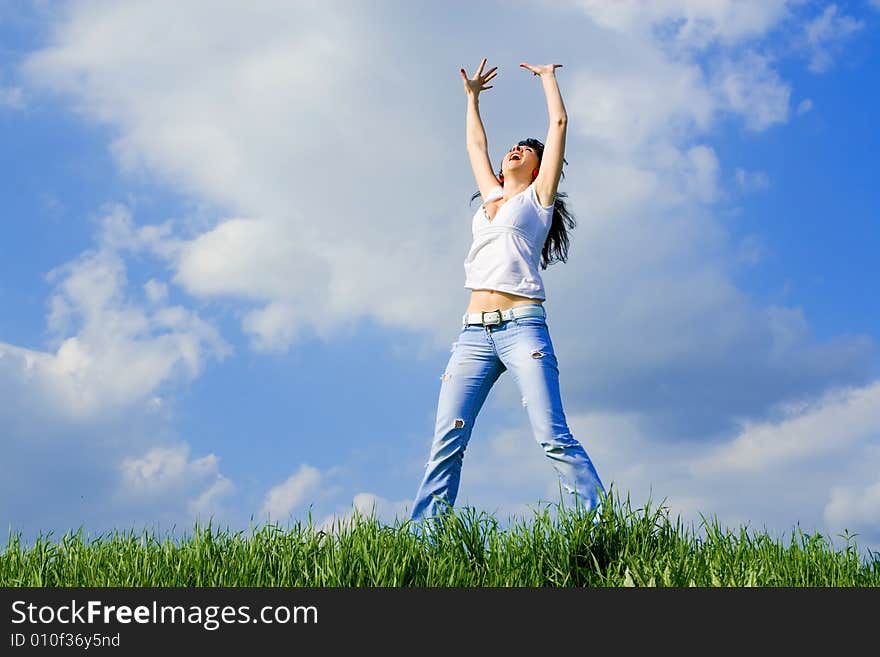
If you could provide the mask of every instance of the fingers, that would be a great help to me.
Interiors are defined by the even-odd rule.
[[[555,69],[564,66],[561,64],[548,64],[544,65],[536,66],[531,65],[525,62],[519,64],[519,66],[528,70],[534,74],[532,75],[539,76],[543,73],[553,73]]]
[[[460,74],[465,83],[473,83],[478,82],[482,85],[496,77],[498,73],[498,67],[494,66],[484,73],[483,74],[482,70],[487,60],[484,57],[473,78],[469,78],[464,68],[460,68]],[[491,88],[491,86],[487,87],[482,88]]]
[[[520,67],[526,68],[532,71],[538,70],[544,68],[552,67],[553,69],[558,68],[564,66],[561,64],[553,64],[541,66],[534,66],[525,62],[519,64]]]
[[[493,67],[483,75],[478,70],[474,78],[469,78],[464,68],[460,68],[460,74],[467,90],[473,93],[476,93],[493,88],[493,85],[485,84],[497,76],[497,67]],[[485,58],[479,68],[482,68],[486,61]]]

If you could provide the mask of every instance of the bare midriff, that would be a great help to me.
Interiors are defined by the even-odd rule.
[[[530,304],[542,304],[542,300],[522,296],[495,290],[472,290],[469,304],[466,312],[470,313],[497,310],[495,309],[506,310],[515,306]]]

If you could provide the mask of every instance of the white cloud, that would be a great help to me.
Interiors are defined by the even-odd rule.
[[[223,358],[230,350],[212,326],[191,311],[155,301],[149,310],[128,299],[126,269],[122,254],[113,247],[120,225],[132,226],[129,210],[122,206],[115,206],[103,218],[98,249],[81,254],[78,258],[53,270],[46,278],[57,285],[49,301],[50,313],[47,319],[53,350],[42,351],[0,342],[0,357],[4,356],[11,375],[19,380],[20,393],[33,400],[25,405],[43,408],[39,414],[56,413],[73,420],[120,411],[132,404],[144,403],[163,383],[194,378],[200,374],[208,357]]]
[[[406,502],[392,502],[372,493],[358,493],[352,500],[352,507],[360,513],[364,515],[374,515],[379,519],[403,515]]]
[[[153,171],[174,186],[234,212],[192,239],[167,236],[153,245],[176,269],[175,281],[192,295],[234,297],[263,307],[242,317],[257,349],[281,350],[308,327],[321,335],[331,335],[364,314],[378,313],[386,320],[415,328],[423,317],[421,298],[394,293],[402,270],[440,300],[445,281],[461,278],[457,253],[466,249],[462,236],[453,241],[451,224],[436,219],[462,207],[449,192],[457,187],[450,180],[434,186],[440,198],[453,199],[414,214],[401,209],[424,206],[422,184],[438,166],[448,167],[452,156],[436,133],[423,128],[440,122],[434,102],[411,91],[419,66],[407,58],[405,71],[372,7],[262,3],[259,9],[241,12],[236,3],[175,3],[168,1],[145,5],[77,4],[57,31],[53,45],[29,58],[24,72],[41,85],[69,95],[84,114],[117,127],[120,135],[112,148],[124,169]],[[166,29],[169,14],[181,25],[200,24],[199,31],[182,33]],[[387,100],[409,94],[405,108]],[[448,299],[437,306],[455,312]]]
[[[822,14],[807,24],[804,31],[804,43],[809,55],[809,70],[815,73],[824,73],[832,67],[834,53],[839,50],[842,43],[864,27],[864,22],[839,13],[837,4],[831,4],[826,6]]]
[[[585,129],[613,135],[618,142],[639,141],[659,123],[676,130],[670,134],[680,137],[692,128],[705,132],[718,112],[730,112],[744,116],[749,129],[759,130],[787,121],[789,86],[781,81],[769,55],[747,48],[742,54],[734,47],[764,36],[791,16],[789,7],[800,3],[781,0],[768,2],[723,0],[667,1],[631,0],[609,3],[598,0],[580,0],[577,4],[597,24],[622,34],[615,46],[627,43],[608,62],[607,82],[588,80],[592,123]],[[720,42],[720,53],[708,59],[698,59],[691,48],[702,48],[714,42]],[[601,65],[604,58],[591,58],[590,67]],[[707,81],[700,69],[705,65],[711,75]]]
[[[813,109],[813,101],[808,98],[800,102],[798,105],[796,112],[798,116],[805,114]]]
[[[356,514],[363,518],[373,518],[383,525],[394,526],[400,526],[408,517],[408,507],[411,501],[400,501],[394,502],[372,493],[366,492],[360,492],[353,497],[350,507],[345,510],[341,509],[326,516],[317,526],[318,530],[330,532],[338,531],[349,527]]]
[[[598,61],[591,64],[575,77],[567,106],[573,116],[572,125],[582,135],[599,141],[618,152],[628,153],[649,146],[657,140],[679,141],[688,134],[708,131],[716,106],[716,100],[706,85],[699,67],[672,61],[646,44],[632,40],[627,58],[621,61]]]
[[[445,71],[448,63],[402,58],[399,41],[387,37],[386,17],[379,10],[366,17],[331,5],[307,14],[286,5],[240,14],[223,4],[193,39],[165,31],[169,10],[184,24],[198,22],[206,5],[110,5],[78,5],[56,34],[53,45],[32,57],[25,70],[37,83],[71,95],[84,113],[115,126],[120,135],[115,150],[125,167],[145,167],[184,190],[234,211],[194,236],[156,235],[151,248],[175,269],[174,281],[192,295],[236,298],[250,306],[238,315],[254,349],[280,352],[309,332],[330,339],[367,314],[388,325],[429,333],[436,346],[447,344],[463,301],[461,258],[467,247],[467,212],[460,189],[471,184],[459,150],[461,116],[435,101],[431,85],[420,86],[421,71]],[[616,10],[595,2],[583,5],[588,16],[618,31],[608,34],[594,27],[581,61],[573,61],[562,75],[575,134],[568,151],[589,194],[572,191],[573,207],[646,215],[717,201],[721,164],[710,144],[693,142],[709,134],[718,118],[726,114],[743,117],[748,128],[759,130],[787,120],[788,86],[780,80],[767,57],[750,51],[736,57],[726,54],[705,69],[688,55],[675,56],[642,33],[643,18],[652,25],[682,20],[677,39],[696,44],[705,33],[726,45],[762,35],[787,16],[786,3],[621,3]],[[406,89],[406,112],[387,102],[386,94]],[[566,264],[566,278],[577,281],[585,270]],[[484,111],[488,122],[497,115],[488,97]],[[424,189],[429,179],[434,201],[425,204]],[[161,47],[140,48],[161,33]],[[419,281],[418,295],[400,281]],[[454,281],[462,296],[459,301],[448,292]],[[604,240],[623,237],[612,227]],[[357,54],[371,52],[369,68]],[[683,252],[704,245],[684,242]],[[357,28],[360,19],[371,25],[370,31]],[[394,21],[415,20],[405,12]]]
[[[643,35],[652,35],[680,47],[703,48],[716,41],[729,45],[763,35],[788,16],[788,6],[795,3],[784,0],[618,0],[612,3],[601,0],[577,0],[576,4],[580,6],[588,16],[602,26],[615,30]]]
[[[155,279],[151,279],[144,284],[144,291],[147,298],[151,303],[156,304],[166,302],[168,298],[168,288],[166,284]]]
[[[831,490],[830,498],[824,510],[824,517],[827,524],[842,530],[848,529],[852,533],[859,533],[856,539],[859,543],[869,541],[878,547],[874,549],[880,551],[880,524],[878,520],[880,516],[880,482],[876,482],[861,486],[844,486],[836,487]]]
[[[186,443],[165,447],[153,447],[140,457],[124,458],[120,465],[120,482],[119,495],[134,500],[140,505],[154,507],[159,501],[177,510],[184,508],[191,514],[209,514],[219,510],[221,500],[235,490],[232,482],[219,472],[219,458],[213,454],[190,460],[190,447]]]
[[[724,58],[715,74],[715,85],[723,101],[723,109],[743,116],[746,121],[746,127],[755,131],[762,131],[775,124],[788,122],[790,87],[780,79],[767,57],[754,52],[748,52],[736,60]]]
[[[585,139],[588,147],[579,156],[589,170],[568,171],[588,186],[583,195],[590,208],[590,219],[632,212],[656,214],[660,211],[680,213],[695,204],[710,204],[721,198],[718,177],[722,165],[709,144],[692,144],[696,139],[709,135],[719,120],[726,115],[741,116],[747,128],[758,131],[788,120],[789,87],[779,79],[767,58],[750,52],[735,59],[723,58],[709,67],[706,73],[696,63],[674,59],[647,42],[621,37],[627,43],[626,56],[610,61],[597,58],[575,76],[567,105],[575,133]],[[601,228],[614,231],[619,221]],[[642,225],[637,231],[651,230]]]
[[[302,257],[291,258],[290,254],[300,250],[294,235],[285,233],[269,222],[243,219],[227,219],[215,229],[181,245],[176,280],[192,293],[200,295],[228,294],[259,297],[272,299],[289,295],[295,297],[307,294],[313,276],[320,271],[320,258],[303,252]]]
[[[320,489],[323,479],[321,472],[312,466],[303,465],[282,483],[271,488],[266,495],[262,504],[261,515],[272,521],[277,521],[285,519],[299,507],[312,501]]]
[[[168,303],[166,284],[154,277],[142,285],[147,305],[130,292],[125,253],[149,246],[153,231],[136,230],[128,207],[110,206],[97,220],[96,246],[50,272],[46,279],[55,286],[48,301],[47,349],[0,342],[0,425],[4,426],[5,456],[0,479],[5,482],[0,497],[10,500],[0,511],[14,526],[31,530],[34,522],[44,525],[53,517],[60,527],[85,514],[96,525],[112,518],[122,523],[145,518],[187,523],[194,514],[218,511],[223,497],[231,490],[231,483],[220,474],[216,455],[188,461],[188,446],[173,434],[174,387],[200,376],[208,359],[226,357],[230,348],[211,325],[193,311]],[[51,514],[33,509],[48,504],[34,485],[34,466],[51,468],[52,490],[76,491],[53,501]],[[153,448],[156,442],[178,444],[172,448]]]
[[[253,336],[251,348],[259,352],[267,352],[284,351],[295,341],[297,334],[297,328],[302,325],[297,315],[297,309],[293,304],[277,303],[273,302],[263,308],[247,313],[242,322],[242,326],[245,331]]]
[[[847,388],[829,392],[819,401],[782,406],[781,411],[783,417],[779,420],[755,423],[746,422],[740,434],[731,442],[721,447],[709,457],[694,465],[700,472],[711,473],[736,470],[753,472],[800,460],[820,458],[847,447],[851,443],[868,440],[880,433],[880,382],[861,388]]]

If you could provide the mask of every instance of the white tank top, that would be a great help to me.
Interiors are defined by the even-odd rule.
[[[545,300],[544,286],[539,271],[541,252],[550,229],[554,207],[542,207],[538,200],[532,184],[527,189],[507,200],[498,210],[494,218],[490,220],[485,210],[485,204],[503,196],[503,189],[500,185],[491,191],[473,217],[472,225],[473,241],[464,263],[466,278],[464,287],[468,289],[497,290],[536,299]]]

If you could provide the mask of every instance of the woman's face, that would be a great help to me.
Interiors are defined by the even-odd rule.
[[[540,166],[540,161],[534,148],[527,145],[521,145],[517,144],[512,147],[503,159],[502,166],[502,171],[506,174],[520,169],[529,172],[529,174]]]

